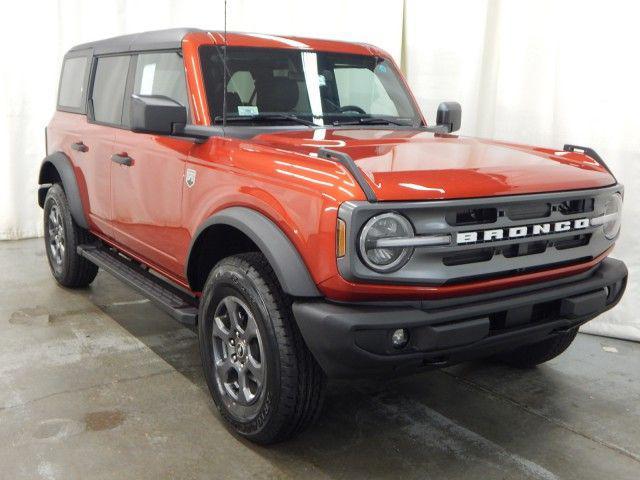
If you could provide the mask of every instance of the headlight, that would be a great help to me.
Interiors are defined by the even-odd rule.
[[[413,253],[414,248],[410,246],[399,247],[378,245],[378,241],[384,239],[403,239],[414,237],[414,231],[410,222],[404,217],[395,213],[385,213],[371,218],[362,229],[359,240],[359,252],[362,260],[370,269],[383,273],[388,273],[399,269],[407,263]]]
[[[621,213],[623,200],[620,194],[615,193],[606,201],[603,218],[611,218],[608,222],[604,223],[603,232],[606,238],[610,240],[615,239],[619,232],[621,227]]]

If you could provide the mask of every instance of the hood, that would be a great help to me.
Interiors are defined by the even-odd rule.
[[[259,135],[252,141],[270,147],[314,156],[321,147],[348,153],[364,173],[380,201],[397,201],[449,199],[550,192],[605,187],[615,183],[613,176],[592,158],[580,153],[566,152],[452,135],[437,135],[425,131],[353,128],[355,129],[331,129],[299,130]]]

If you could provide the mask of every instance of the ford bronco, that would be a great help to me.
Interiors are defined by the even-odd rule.
[[[218,410],[234,430],[257,443],[271,443],[290,437],[312,423],[321,408],[326,378],[399,375],[490,356],[519,367],[531,367],[556,357],[572,343],[579,326],[617,304],[626,286],[626,265],[608,257],[619,233],[623,189],[601,158],[590,148],[568,145],[558,150],[458,136],[462,112],[458,103],[442,102],[433,123],[423,117],[398,67],[387,53],[371,45],[278,36],[174,29],[118,37],[73,47],[63,58],[56,112],[46,128],[46,156],[40,169],[38,199],[44,213],[46,251],[52,274],[60,285],[71,288],[89,286],[100,268],[132,286],[177,320],[197,330],[205,378]]]

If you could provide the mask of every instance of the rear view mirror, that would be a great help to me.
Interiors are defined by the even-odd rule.
[[[132,95],[130,107],[131,131],[142,133],[153,133],[163,135],[168,135],[173,134],[175,126],[180,125],[184,126],[187,121],[187,111],[185,107],[179,103],[168,97],[159,95]]]
[[[441,102],[438,107],[436,119],[437,127],[442,127],[442,130],[448,133],[454,132],[460,129],[461,123],[461,105],[456,102]]]

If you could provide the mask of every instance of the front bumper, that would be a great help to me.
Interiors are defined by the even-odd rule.
[[[591,270],[574,276],[543,283],[477,295],[430,301],[343,304],[324,301],[296,301],[293,305],[293,313],[307,345],[327,375],[331,377],[378,376],[392,376],[427,368],[443,367],[475,358],[484,357],[522,345],[536,342],[563,331],[579,326],[614,306],[624,294],[628,274],[626,266],[619,260],[607,258]],[[409,329],[409,344],[399,352],[390,345],[391,333],[398,328]]]

